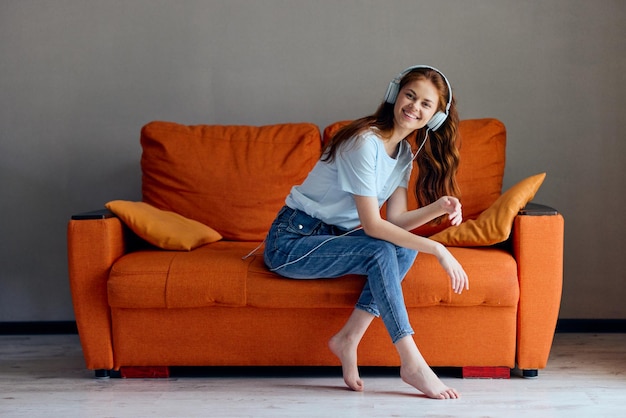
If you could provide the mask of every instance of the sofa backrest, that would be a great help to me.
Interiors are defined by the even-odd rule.
[[[291,187],[302,182],[320,157],[322,143],[318,126],[309,123],[283,124],[257,127],[209,125],[186,126],[174,123],[157,121],[148,124],[141,130],[142,160],[142,200],[161,209],[172,211],[210,226],[216,230],[227,240],[244,241],[259,241],[263,240],[278,210],[282,207]],[[462,120],[459,127],[460,149],[460,165],[457,175],[465,219],[474,219],[501,195],[505,161],[506,131],[504,125],[496,119]],[[446,221],[438,225],[425,225],[414,232],[428,236],[448,226]],[[413,190],[417,173],[414,169],[409,189],[409,207],[417,207]],[[324,130],[324,139],[328,138],[347,122],[333,123]]]
[[[143,201],[164,210],[169,210],[203,223],[215,229],[227,240],[246,241],[262,241],[278,211],[282,206],[292,186],[303,181],[319,158],[321,151],[320,128],[310,123],[286,124],[256,127],[250,126],[226,126],[210,125],[186,126],[174,123],[156,121],[143,126],[141,133],[142,156],[141,160]]]
[[[463,206],[464,219],[475,219],[501,195],[505,165],[506,153],[506,130],[504,124],[496,119],[486,118],[484,119],[476,119],[462,120],[459,125],[459,144],[460,160],[457,178],[461,194],[460,199]],[[429,236],[449,226],[449,222],[443,222],[438,225],[429,224],[419,228],[415,232],[424,236]],[[408,201],[409,208],[418,207],[414,192],[418,170],[414,168],[409,186]],[[339,121],[325,128],[322,140],[326,141],[334,135],[340,128],[350,122],[346,121]]]

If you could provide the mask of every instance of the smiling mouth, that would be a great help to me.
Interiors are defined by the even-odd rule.
[[[410,113],[409,113],[403,109],[402,111],[405,116],[409,118],[414,120],[418,120],[418,117]]]

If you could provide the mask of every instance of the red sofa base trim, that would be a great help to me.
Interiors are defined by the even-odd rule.
[[[123,378],[170,378],[170,368],[167,366],[125,366],[120,368],[120,376]]]
[[[497,379],[510,379],[510,368],[506,367],[473,367],[462,367],[462,378],[474,378]]]

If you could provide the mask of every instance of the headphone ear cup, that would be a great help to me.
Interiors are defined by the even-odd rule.
[[[438,111],[438,112],[434,114],[432,118],[428,121],[427,125],[432,131],[436,131],[445,121],[448,115],[440,111]]]
[[[395,103],[398,94],[399,88],[399,83],[394,80],[394,81],[390,82],[385,97],[385,102],[390,103]]]

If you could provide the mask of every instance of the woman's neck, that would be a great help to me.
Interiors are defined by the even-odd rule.
[[[400,142],[413,132],[405,130],[400,129],[396,129],[392,132],[388,133],[383,133],[381,136],[383,140],[385,148],[389,156],[396,158],[398,151]]]

